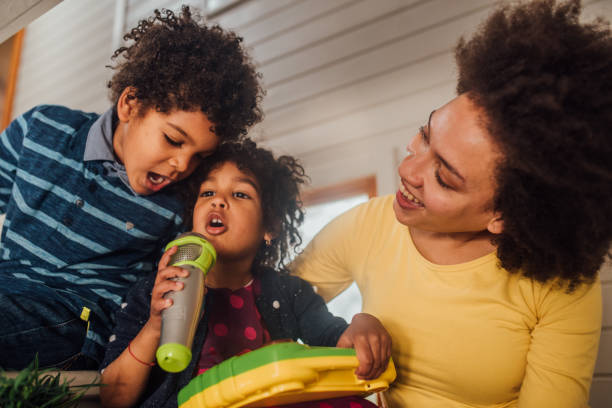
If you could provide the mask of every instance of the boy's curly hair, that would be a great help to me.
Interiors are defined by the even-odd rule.
[[[175,109],[189,111],[201,110],[213,125],[213,130],[220,140],[230,140],[246,134],[248,128],[262,119],[262,112],[259,106],[264,93],[259,82],[260,76],[242,46],[242,38],[217,26],[208,27],[198,23],[199,17],[192,14],[189,6],[183,6],[179,16],[166,9],[154,10],[154,16],[139,22],[137,26],[124,36],[124,40],[132,41],[131,45],[118,48],[111,58],[124,57],[112,69],[118,70],[107,84],[114,104],[126,87],[133,87],[141,108],[139,114],[143,114],[151,108],[166,113]]]
[[[484,111],[487,129],[505,155],[496,172],[497,189],[494,199],[494,208],[502,214],[505,229],[494,241],[502,267],[514,272],[518,271],[540,282],[554,281],[572,291],[583,282],[592,282],[609,252],[612,231],[612,45],[609,24],[601,19],[585,25],[579,21],[581,6],[579,0],[572,0],[558,4],[553,0],[540,0],[528,3],[502,7],[492,14],[470,41],[460,40],[455,52],[459,75],[457,90],[459,94],[467,93],[471,100]]]
[[[185,222],[187,228],[191,229],[193,210],[202,182],[206,180],[211,171],[228,162],[232,162],[242,171],[254,176],[260,188],[260,193],[264,229],[276,235],[269,246],[262,240],[254,261],[254,266],[270,266],[284,271],[286,265],[290,260],[290,249],[295,251],[302,241],[299,228],[305,218],[299,193],[301,185],[305,184],[308,180],[303,167],[294,157],[286,155],[275,158],[272,152],[266,149],[257,147],[256,143],[247,138],[239,142],[228,142],[222,143],[214,154],[210,156],[201,164],[188,181],[187,192],[185,196],[186,207]]]

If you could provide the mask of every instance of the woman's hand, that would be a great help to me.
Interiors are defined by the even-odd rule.
[[[363,313],[359,313],[354,316],[350,325],[341,336],[337,343],[337,347],[349,348],[354,347],[359,364],[355,372],[359,379],[373,379],[378,377],[384,372],[387,367],[388,361],[391,355],[391,338],[389,334],[377,318],[369,314]]]

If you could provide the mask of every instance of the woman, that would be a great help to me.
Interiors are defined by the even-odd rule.
[[[458,97],[432,112],[407,148],[408,155],[398,169],[401,182],[396,195],[378,198],[355,208],[333,221],[316,237],[293,265],[295,273],[316,285],[319,294],[329,300],[355,280],[362,291],[363,310],[378,317],[391,334],[398,378],[386,396],[391,407],[585,407],[598,348],[601,320],[601,291],[597,272],[608,253],[612,234],[612,177],[610,132],[612,128],[612,39],[607,23],[581,24],[579,0],[558,4],[551,0],[544,0],[497,9],[469,41],[460,41],[455,52],[459,70]]]

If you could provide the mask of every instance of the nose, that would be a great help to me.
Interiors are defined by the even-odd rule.
[[[186,171],[189,167],[191,159],[191,156],[187,154],[178,154],[173,156],[169,159],[169,163],[176,171],[181,173]]]
[[[211,201],[211,204],[213,208],[222,208],[224,209],[228,207],[228,205],[226,201],[220,194],[216,194]]]
[[[426,159],[424,154],[419,154],[408,145],[407,154],[399,166],[398,171],[400,178],[404,180],[412,186],[416,188],[422,187],[424,177],[423,177],[426,166]]]

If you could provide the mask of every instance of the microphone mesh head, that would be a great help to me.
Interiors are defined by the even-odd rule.
[[[176,264],[180,262],[189,261],[193,261],[197,259],[200,255],[202,250],[202,246],[195,244],[187,244],[179,246],[177,251],[171,258],[169,264],[172,265]]]

